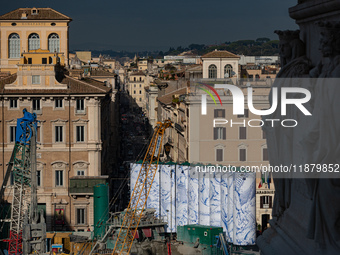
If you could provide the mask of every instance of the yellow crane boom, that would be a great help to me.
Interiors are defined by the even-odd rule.
[[[150,192],[153,181],[157,171],[163,138],[165,130],[173,124],[169,119],[163,122],[158,122],[154,130],[154,133],[146,153],[134,187],[128,207],[125,212],[125,214],[113,251],[112,255],[121,254],[129,254],[137,230]]]

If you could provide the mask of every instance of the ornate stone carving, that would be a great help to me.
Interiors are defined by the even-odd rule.
[[[308,38],[307,42],[309,49],[314,48],[317,38],[313,35],[314,31],[321,31],[320,35],[319,48],[322,54],[316,62],[317,52],[313,52],[315,68],[311,69],[308,76],[316,79],[309,83],[308,88],[312,93],[312,102],[306,106],[312,114],[312,118],[303,118],[302,125],[288,131],[278,127],[266,130],[269,156],[271,165],[281,164],[285,165],[289,164],[340,164],[340,120],[339,116],[340,102],[340,88],[338,80],[333,78],[340,78],[340,22],[322,21],[316,24],[313,30],[304,30],[304,38]],[[273,214],[274,218],[270,221],[271,229],[264,231],[262,236],[258,238],[258,245],[264,255],[275,254],[318,254],[329,255],[338,254],[340,249],[340,179],[332,179],[318,178],[319,174],[315,174],[313,179],[274,179],[276,192],[275,196]],[[310,65],[307,57],[301,56],[301,61],[294,63],[293,59],[289,60],[290,52],[282,49],[284,59],[282,68],[278,75],[279,78],[305,77]],[[282,83],[277,78],[274,87],[290,86],[289,82]],[[301,118],[296,112],[292,111],[285,118],[289,117]],[[299,67],[300,72],[293,69],[296,63]],[[281,118],[274,114],[266,118]]]
[[[305,44],[299,39],[299,30],[293,31],[288,30],[284,31],[275,31],[275,33],[279,35],[280,42],[279,42],[281,65],[281,70],[277,75],[277,79],[274,81],[273,88],[291,87],[296,87],[291,78],[296,78],[307,77],[311,66],[310,62],[305,55]],[[270,164],[274,166],[289,165],[293,162],[293,135],[292,130],[280,126],[270,127],[272,126],[263,128],[266,133]],[[273,210],[273,216],[280,217],[290,204],[291,188],[291,178],[281,179],[276,178],[275,173],[273,173],[274,177],[274,182],[276,191],[274,199]],[[278,109],[272,114],[265,117],[267,119],[291,119],[296,119],[298,114],[296,111],[289,111],[286,116],[281,116],[281,108],[279,103]],[[269,96],[270,101],[272,97],[272,91]]]
[[[340,107],[339,98],[340,94],[339,81],[340,75],[340,22],[318,22],[317,25],[321,28],[320,39],[320,51],[322,52],[323,58],[315,68],[310,73],[311,77],[317,77],[314,93],[315,95],[314,101],[313,118],[306,132],[303,140],[303,144],[306,149],[304,155],[304,163],[309,164],[336,164],[340,163],[340,142],[339,133],[340,129],[339,112]],[[339,179],[329,179],[322,178],[307,180],[308,188],[313,200],[308,227],[308,238],[312,239],[319,244],[321,250],[325,252],[324,254],[332,254],[340,249],[340,193],[338,192],[340,188],[340,183]]]

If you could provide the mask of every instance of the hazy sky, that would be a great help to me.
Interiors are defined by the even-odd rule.
[[[232,1],[228,0],[175,0],[165,1],[157,0],[142,1],[138,0],[122,1],[98,0],[94,1],[86,0],[60,0],[56,1],[40,0],[17,0],[13,1],[7,1],[2,6],[0,13],[1,15],[17,8],[24,7],[50,7],[74,19],[70,24],[70,49],[104,49],[138,51],[145,50],[166,50],[170,47],[187,46],[192,43],[205,44],[211,44],[244,39],[255,39],[261,37],[277,38],[273,31],[277,29],[296,29],[298,25],[289,17],[288,8],[297,4],[297,0],[237,0]]]

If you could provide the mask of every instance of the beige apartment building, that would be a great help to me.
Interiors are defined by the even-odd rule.
[[[0,16],[0,71],[14,73],[18,70],[16,65],[20,62],[21,53],[39,49],[48,50],[51,52],[56,52],[64,54],[66,66],[68,63],[69,44],[68,39],[69,23],[73,19],[50,8],[19,8],[15,10]]]
[[[45,210],[47,217],[47,229],[52,230],[86,230],[93,225],[93,193],[91,184],[106,182],[107,177],[101,167],[102,157],[101,153],[102,149],[101,133],[103,128],[101,124],[102,114],[107,114],[101,107],[105,100],[111,101],[110,93],[111,89],[105,86],[104,83],[87,78],[80,80],[62,74],[62,66],[56,62],[49,64],[23,64],[31,57],[36,57],[36,53],[23,53],[22,61],[18,66],[18,72],[2,80],[1,85],[3,107],[1,107],[2,151],[1,164],[3,169],[0,175],[0,179],[2,180],[15,143],[16,119],[23,116],[22,111],[25,107],[29,112],[35,112],[39,121],[37,137],[40,144],[37,152],[38,170],[38,204]],[[62,213],[63,218],[53,222],[53,215]]]
[[[246,98],[248,87],[252,88],[255,109],[265,109],[269,107],[268,95],[272,85],[264,81],[241,81],[237,79],[238,69],[238,59],[230,53],[214,51],[213,59],[202,56],[203,65],[188,67],[183,81],[163,81],[164,85],[159,87],[157,115],[159,122],[170,118],[173,122],[173,128],[166,130],[164,142],[171,144],[170,156],[171,160],[182,163],[186,161],[193,163],[228,165],[239,167],[248,167],[265,165],[269,165],[267,147],[265,135],[261,127],[252,127],[247,124],[249,120],[259,120],[261,117],[250,112],[245,104],[245,113],[241,115],[233,115],[232,96],[227,90],[215,89],[221,98],[222,106],[213,91],[202,84],[210,84],[213,88],[215,83],[235,83],[242,90]],[[256,180],[256,220],[263,230],[270,219],[275,189],[274,185],[269,177],[258,172]],[[207,114],[202,116],[202,95],[206,95],[207,103]],[[213,78],[221,71],[220,77],[224,76],[224,71],[231,71],[232,76],[225,79]],[[213,121],[218,118],[227,120],[228,124],[217,124],[214,128]],[[215,99],[216,105],[212,98],[201,88],[210,91]],[[259,121],[251,121],[251,125],[258,125]],[[231,65],[232,69],[224,69],[225,65]],[[231,121],[238,124],[230,126]],[[211,65],[215,65],[216,69],[211,69]],[[175,82],[182,85],[173,86]],[[220,59],[217,59],[216,55],[220,55]],[[261,184],[262,176],[264,180]]]
[[[39,121],[37,133],[38,147],[37,153],[38,187],[38,206],[46,212],[47,230],[68,230],[85,231],[93,226],[93,186],[102,183],[107,183],[110,165],[115,158],[114,153],[109,154],[112,147],[112,133],[114,104],[116,91],[104,83],[88,77],[84,78],[78,75],[70,76],[74,73],[66,71],[68,37],[62,32],[59,38],[60,51],[56,50],[46,49],[48,32],[58,32],[50,29],[52,17],[56,18],[65,16],[49,8],[24,8],[2,15],[2,19],[26,13],[30,23],[25,23],[25,30],[38,34],[41,41],[35,45],[41,44],[41,48],[20,51],[16,63],[10,59],[1,62],[1,69],[9,70],[14,74],[8,75],[3,74],[0,80],[1,99],[0,112],[1,116],[0,129],[1,156],[0,161],[1,168],[0,179],[2,183],[15,143],[16,119],[23,117],[23,109],[36,113]],[[12,32],[7,28],[0,27],[0,35],[18,33],[18,21]],[[12,52],[11,37],[2,37],[1,44],[11,46],[3,52]],[[11,189],[7,187],[5,197],[6,201],[11,204]],[[27,45],[26,39],[22,40],[29,32],[20,34],[20,45]],[[71,18],[66,19],[59,22],[67,25]],[[68,27],[63,27],[61,31],[67,31]],[[39,22],[43,18],[48,20]],[[28,27],[31,22],[32,26]]]
[[[139,107],[144,108],[145,106],[145,101],[144,103],[145,94],[144,96],[145,90],[145,81],[146,77],[145,73],[141,71],[136,71],[138,72],[131,72],[128,76],[128,90],[130,95],[135,102]]]
[[[95,68],[97,69],[92,69],[89,76],[93,78],[106,84],[106,86],[111,88],[115,88],[117,83],[117,75],[103,68]]]
[[[165,130],[165,138],[164,143],[168,143],[173,147],[170,151],[170,160],[175,162],[182,163],[188,161],[189,163],[189,143],[188,145],[189,133],[188,118],[189,106],[185,99],[187,92],[187,87],[183,87],[164,94],[164,95],[158,98],[159,106],[158,115],[159,119],[163,120],[170,119],[173,123],[173,128]]]
[[[118,62],[114,59],[106,59],[102,58],[100,61],[100,64],[104,66],[106,70],[107,70],[113,73],[119,66],[119,62]]]
[[[227,51],[220,51],[216,50],[206,54],[201,57],[203,64],[202,63],[203,69],[203,78],[208,79],[218,79],[229,78],[233,79],[235,84],[237,78],[239,78],[239,61],[240,57],[239,56]]]
[[[140,60],[139,58],[137,62],[138,70],[139,71],[144,71],[148,70],[148,69],[150,62],[148,59],[142,58]]]
[[[244,115],[233,115],[233,98],[229,91],[221,89],[216,90],[221,99],[222,107],[215,94],[216,104],[208,94],[207,98],[207,110],[206,115],[202,115],[202,96],[207,94],[196,86],[191,86],[191,91],[192,95],[187,99],[189,102],[189,137],[188,141],[189,151],[189,162],[196,163],[242,167],[255,167],[260,172],[263,166],[269,164],[267,146],[264,132],[260,126],[261,117],[250,112],[246,105]],[[267,227],[267,223],[271,216],[275,188],[269,179],[258,171],[256,181],[256,221],[262,228]],[[250,85],[253,92],[253,100],[255,109],[269,109],[268,95],[271,86],[263,85],[258,86]],[[246,97],[249,86],[238,86]],[[261,177],[264,177],[264,181],[260,186]]]

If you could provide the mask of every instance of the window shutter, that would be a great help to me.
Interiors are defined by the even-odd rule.
[[[260,208],[263,208],[263,200],[264,196],[261,196],[260,199]]]
[[[272,196],[269,196],[269,208],[272,208]]]
[[[222,116],[220,117],[225,118],[225,109],[221,109],[222,115]]]
[[[216,126],[214,129],[214,140],[217,140],[218,138],[218,129]]]
[[[223,128],[223,140],[226,140],[226,128]]]
[[[246,149],[240,149],[240,161],[246,161]]]
[[[239,127],[239,139],[247,139],[246,136],[246,127]]]
[[[248,118],[249,116],[249,109],[245,109],[245,115],[244,113],[245,118]]]
[[[216,154],[216,161],[222,161],[223,159],[223,149],[217,149],[216,152],[217,156]]]

